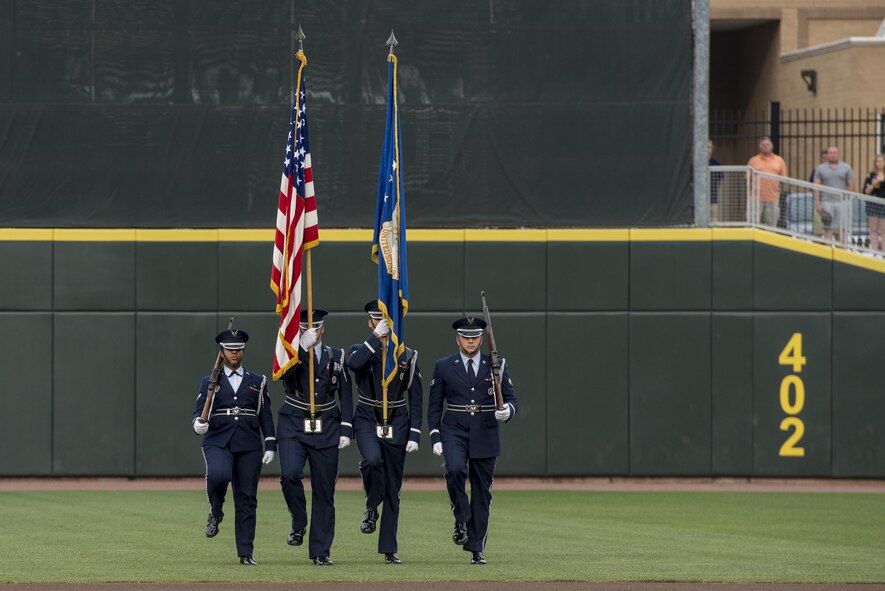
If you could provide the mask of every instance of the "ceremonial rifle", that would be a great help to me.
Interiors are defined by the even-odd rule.
[[[487,305],[484,291],[481,291],[483,314],[484,319],[486,323],[486,330],[488,341],[489,354],[494,392],[496,409],[500,410],[504,408],[502,389],[502,367],[499,360],[492,327],[489,309]]]
[[[209,377],[209,382],[207,386],[206,399],[201,415],[197,420],[201,423],[207,423],[211,409],[215,394],[219,388],[218,384],[221,370],[223,363],[223,348],[219,343],[219,349],[215,363]],[[231,316],[228,327],[228,331],[232,329],[234,318]]]

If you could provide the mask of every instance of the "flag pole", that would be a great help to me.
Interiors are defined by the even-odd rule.
[[[307,297],[307,330],[313,328],[312,283],[311,248],[305,254],[306,295]],[[308,352],[309,364],[309,398],[310,420],[311,431],[315,431],[315,373],[313,347]],[[299,52],[303,54],[303,40],[307,38],[299,24],[298,30],[295,35],[295,40],[297,40],[299,45]]]
[[[382,413],[383,420],[382,429],[382,436],[386,438],[388,433],[388,392],[387,369],[386,367],[388,343],[390,338],[390,331],[393,327],[391,326],[387,334],[382,341]],[[394,56],[394,49],[398,44],[393,29],[385,45],[390,47],[388,61]],[[396,100],[394,96],[389,100]]]
[[[389,430],[388,423],[388,384],[386,378],[386,367],[389,333],[382,338],[382,421],[382,437],[386,438]]]
[[[310,412],[311,430],[315,431],[315,376],[314,359],[314,344],[308,352],[309,362],[309,394]],[[307,302],[307,330],[313,328],[312,286],[311,255],[311,248],[305,254]]]

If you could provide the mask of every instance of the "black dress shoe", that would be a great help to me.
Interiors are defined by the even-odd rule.
[[[459,521],[455,521],[452,537],[454,543],[457,545],[463,546],[468,540],[467,528],[465,523]]]
[[[400,564],[402,562],[396,553],[385,553],[385,564]]]
[[[287,543],[292,546],[298,546],[302,545],[305,532],[306,528],[302,528],[298,530],[293,529],[289,531]]]
[[[472,554],[471,565],[486,565],[486,560],[483,555],[483,552],[479,551],[473,551]]]
[[[318,566],[329,566],[333,565],[333,563],[330,558],[331,557],[325,556],[318,556],[313,559],[314,564]]]
[[[219,527],[218,526],[222,520],[224,516],[215,516],[210,513],[208,517],[205,532],[206,537],[211,538],[217,535],[219,531]]]
[[[374,532],[376,528],[376,521],[378,520],[379,514],[377,510],[373,509],[367,509],[360,524],[360,531],[365,534],[370,534]]]
[[[240,564],[250,566],[258,564],[254,559],[252,555],[244,555],[239,557]]]

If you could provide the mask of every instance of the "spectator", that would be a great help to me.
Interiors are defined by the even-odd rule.
[[[818,212],[814,211],[813,204],[811,211],[803,211],[803,215],[811,216],[813,225],[812,234],[816,236],[824,236],[824,231],[822,225],[821,218]],[[819,164],[822,164],[826,162],[827,149],[823,149],[820,151]],[[814,165],[807,181],[813,184],[815,171],[817,165]]]
[[[710,205],[709,216],[711,222],[722,221],[719,219],[718,202],[718,189],[723,177],[723,172],[712,172],[710,175]],[[713,140],[708,140],[708,146],[707,153],[709,166],[720,166],[721,162],[717,159],[713,157],[714,144]]]
[[[850,166],[839,159],[839,148],[831,145],[827,150],[827,162],[820,164],[815,170],[813,183],[842,191],[855,191],[854,173]],[[841,195],[815,190],[814,194],[815,208],[820,215],[827,240],[835,238],[841,241],[842,237],[840,229],[848,214],[846,207],[847,203]]]
[[[827,160],[827,149],[822,149],[820,155],[819,164],[824,164]],[[816,164],[815,166],[810,174],[808,182],[814,183],[814,177],[816,168]]]
[[[776,227],[779,217],[780,182],[774,179],[759,178],[759,199],[757,219],[751,221],[755,223],[760,223]],[[748,166],[760,172],[786,177],[788,173],[786,164],[782,158],[773,152],[773,144],[769,136],[761,136],[758,143],[759,153],[748,160]]]
[[[877,251],[885,251],[885,204],[867,201],[866,206],[866,214],[868,218],[868,223],[870,239],[870,248]],[[874,169],[865,180],[863,192],[868,195],[885,199],[885,155],[879,153],[874,160]]]

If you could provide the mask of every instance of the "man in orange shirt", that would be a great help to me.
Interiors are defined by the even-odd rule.
[[[780,182],[776,180],[767,178],[759,178],[759,203],[757,209],[757,219],[752,220],[756,223],[760,223],[771,226],[776,226],[779,216],[779,210]],[[758,143],[759,153],[748,160],[748,166],[760,172],[787,177],[787,167],[784,160],[773,152],[773,144],[769,136],[761,136]]]

